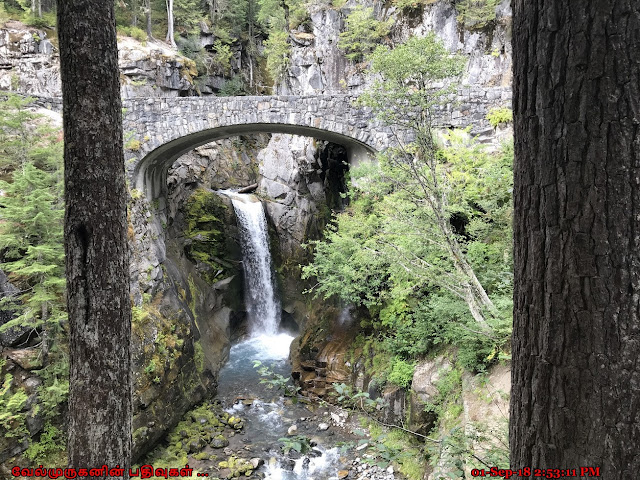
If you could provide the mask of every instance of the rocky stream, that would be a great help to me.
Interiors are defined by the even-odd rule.
[[[391,480],[395,478],[392,466],[383,468],[370,462],[374,457],[367,454],[367,432],[358,424],[357,417],[350,412],[320,400],[300,395],[290,381],[291,373],[289,354],[293,335],[280,329],[280,307],[275,286],[268,240],[266,220],[262,204],[254,195],[242,195],[227,190],[220,192],[232,199],[237,218],[243,255],[246,303],[248,311],[248,334],[231,347],[229,359],[220,371],[216,398],[187,415],[196,426],[195,432],[179,425],[165,441],[169,446],[176,441],[189,453],[190,465],[198,471],[220,478],[247,477],[255,476],[269,480],[334,480],[349,478]],[[162,452],[155,454],[155,460],[162,460]]]

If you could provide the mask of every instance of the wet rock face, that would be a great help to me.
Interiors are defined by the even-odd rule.
[[[346,164],[347,157],[345,149],[338,145],[302,137],[287,135],[274,135],[268,146],[259,153],[260,175],[257,192],[265,197],[267,213],[278,236],[278,253],[282,259],[304,260],[306,255],[301,250],[301,244],[310,239],[320,238],[323,229],[330,216],[330,209],[339,209],[343,206],[340,194],[346,190],[345,177],[348,168]]]
[[[316,158],[317,150],[306,138],[286,135],[274,135],[267,148],[261,151],[258,157],[261,177],[259,183],[258,192],[267,198],[266,209],[278,235],[281,258],[299,257],[300,245],[312,234],[319,235],[318,215],[319,209],[326,204],[323,180],[320,175],[322,167]]]

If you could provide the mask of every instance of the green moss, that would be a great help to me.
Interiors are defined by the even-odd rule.
[[[436,383],[438,393],[430,402],[425,405],[425,410],[436,414],[441,424],[446,425],[456,421],[462,411],[462,403],[461,399],[462,391],[462,368],[458,367],[445,372]]]
[[[222,461],[217,464],[221,468],[229,469],[231,472],[231,477],[250,476],[254,468],[250,462],[246,460],[234,456],[230,456],[226,461]]]
[[[210,271],[204,272],[203,276],[207,281],[212,282],[220,280],[229,274],[227,267],[221,263],[220,259],[226,256],[225,238],[223,232],[225,223],[219,218],[224,218],[227,207],[216,194],[200,187],[191,196],[185,205],[185,217],[186,223],[185,236],[191,240],[191,244],[188,248],[187,255],[193,261],[205,264],[210,267]]]
[[[152,359],[149,364],[145,367],[144,372],[145,374],[150,375],[154,374],[156,370],[157,366],[155,360],[156,359]]]
[[[222,420],[230,417],[218,403],[206,402],[186,413],[182,419],[169,433],[163,442],[164,446],[160,446],[154,449],[140,464],[151,464],[161,467],[189,464],[193,459],[200,460],[215,460],[215,456],[201,450],[216,438],[225,439],[223,434],[226,427]],[[246,472],[244,468],[247,461],[235,458],[233,460],[229,459],[234,471],[242,474]],[[142,436],[143,431],[137,435]]]
[[[422,480],[426,466],[426,459],[422,452],[422,446],[418,440],[412,435],[398,429],[394,429],[386,430],[377,423],[365,418],[361,423],[363,427],[368,428],[371,438],[372,448],[368,451],[377,457],[377,461],[382,461],[384,465],[389,461],[395,464],[398,470],[409,480]]]
[[[400,472],[405,475],[408,480],[422,480],[424,472],[426,468],[426,459],[421,453],[420,449],[416,444],[415,439],[408,434],[399,430],[395,429],[387,433],[384,443],[391,450],[402,453],[396,461],[399,467]]]

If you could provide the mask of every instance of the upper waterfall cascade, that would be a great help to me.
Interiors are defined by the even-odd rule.
[[[229,191],[222,191],[231,198],[237,219],[243,258],[243,265],[245,280],[245,301],[248,313],[249,330],[252,335],[266,334],[271,335],[276,334],[281,318],[280,306],[275,290],[266,219],[262,204],[256,196],[249,194],[239,194]]]

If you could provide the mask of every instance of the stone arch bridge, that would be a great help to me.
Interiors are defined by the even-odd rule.
[[[142,98],[123,99],[123,127],[125,139],[125,157],[128,174],[133,185],[152,199],[163,195],[166,185],[167,170],[177,158],[196,147],[212,141],[236,135],[255,133],[284,133],[308,136],[337,143],[346,147],[351,162],[356,162],[407,138],[408,132],[395,131],[379,122],[369,108],[355,106],[356,96],[341,94],[332,95]],[[494,87],[479,86],[459,89],[455,102],[441,109],[436,123],[442,127],[465,127],[472,125],[472,133],[486,132],[491,128],[485,118],[489,108],[511,104],[511,91],[510,87]],[[48,108],[61,109],[61,99],[38,98],[35,103]]]

